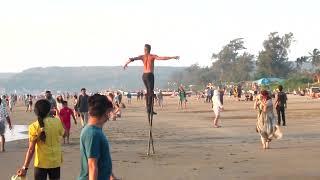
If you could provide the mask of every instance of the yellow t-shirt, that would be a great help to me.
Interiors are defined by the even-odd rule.
[[[64,133],[64,129],[60,120],[56,118],[55,118],[48,117],[44,119],[44,128],[46,135],[46,141],[44,142],[39,139],[40,134],[41,130],[38,121],[37,121],[33,123],[29,126],[29,141],[36,141],[35,152],[34,166],[40,168],[56,168],[61,166],[62,160],[62,156],[61,139]]]

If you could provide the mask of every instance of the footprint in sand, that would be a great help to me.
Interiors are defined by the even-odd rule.
[[[223,167],[218,167],[219,170],[223,170],[225,168]]]
[[[233,156],[238,154],[230,153],[229,155]]]

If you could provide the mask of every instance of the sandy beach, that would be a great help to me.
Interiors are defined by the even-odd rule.
[[[162,110],[157,106],[154,106],[159,115],[155,116],[153,129],[156,154],[150,157],[146,156],[148,128],[146,112],[142,101],[138,102],[134,99],[123,111],[123,117],[115,121],[110,121],[106,124],[104,129],[110,143],[115,175],[125,180],[193,180],[197,179],[206,180],[225,180],[240,179],[247,180],[251,179],[268,180],[315,180],[320,179],[320,133],[319,100],[304,97],[288,95],[287,127],[282,128],[284,136],[281,140],[271,141],[271,149],[263,150],[260,143],[260,136],[255,132],[256,113],[253,109],[253,102],[237,102],[233,98],[225,97],[225,110],[222,114],[221,121],[222,128],[212,128],[212,122],[214,115],[211,109],[211,105],[197,100],[193,97],[188,98],[187,110],[178,110],[177,106],[178,98],[165,97],[165,106]],[[6,152],[0,154],[0,168],[1,180],[9,179],[23,163],[24,157],[28,144],[28,139],[10,142],[6,144]],[[71,145],[63,145],[64,161],[62,168],[62,180],[69,180],[76,179],[79,174],[80,167],[79,138],[81,129],[80,123],[76,126],[72,124]],[[27,125],[36,119],[33,113],[26,113],[23,106],[18,106],[12,115],[13,124]],[[33,166],[29,167],[28,178],[33,180]]]

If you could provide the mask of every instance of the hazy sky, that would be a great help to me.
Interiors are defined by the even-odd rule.
[[[261,50],[263,41],[271,31],[282,33],[293,32],[296,40],[292,46],[290,57],[293,61],[299,56],[305,55],[314,48],[319,48],[320,38],[320,14],[319,10],[320,1],[316,0],[171,0],[94,0],[87,1],[74,0],[0,0],[0,59],[1,65],[0,72],[18,72],[30,67],[47,66],[98,66],[121,65],[130,57],[143,53],[143,47],[145,43],[151,43],[153,54],[162,55],[181,55],[181,61],[158,62],[157,65],[186,66],[196,63],[203,65],[209,65],[211,54],[220,50],[222,46],[231,40],[240,37],[245,38],[245,44],[249,52],[256,54]],[[133,65],[140,65],[136,61]]]

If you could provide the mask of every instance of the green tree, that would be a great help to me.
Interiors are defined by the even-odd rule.
[[[246,80],[251,80],[252,74],[253,65],[254,55],[252,55],[246,52],[245,51],[242,55],[238,56],[236,62],[235,66],[235,70],[233,73],[233,80],[234,82],[238,82]]]
[[[307,62],[309,58],[308,56],[302,56],[296,59],[296,70],[301,73],[301,71],[303,63]]]
[[[284,35],[285,36],[280,36],[277,32],[273,32],[269,34],[268,39],[263,42],[263,50],[259,52],[258,58],[257,61],[257,75],[259,78],[264,77],[279,77],[286,78],[289,73],[292,69],[291,64],[288,60],[288,55],[289,49],[293,40],[293,33],[289,33]]]
[[[246,49],[244,45],[244,43],[243,38],[238,38],[231,41],[226,45],[217,53],[213,53],[212,58],[213,61],[211,69],[215,72],[217,77],[219,81],[237,82],[250,79],[250,72],[252,71],[253,65],[253,60],[254,56],[246,52],[240,52]]]
[[[317,67],[319,67],[320,65],[320,52],[319,50],[315,48],[312,52],[309,52],[309,55],[311,56],[309,56],[311,63]]]

